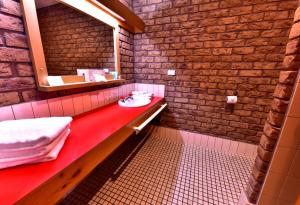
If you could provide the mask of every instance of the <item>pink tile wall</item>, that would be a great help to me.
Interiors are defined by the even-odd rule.
[[[152,93],[156,96],[160,97],[164,97],[165,93],[165,85],[149,84],[135,83],[134,89],[137,91],[146,91],[150,93]]]
[[[164,85],[136,84],[128,84],[120,86],[102,90],[78,94],[62,97],[49,99],[47,100],[30,102],[12,105],[13,106],[0,107],[0,121],[9,120],[31,118],[47,117],[54,116],[72,116],[80,114],[97,108],[116,101],[118,100],[120,96],[126,96],[139,87],[139,89],[154,93],[155,96],[163,97],[164,89]]]
[[[182,142],[187,145],[205,147],[209,149],[217,150],[221,152],[240,155],[254,159],[256,156],[256,152],[257,146],[255,145],[241,142],[225,139],[211,136],[195,133],[179,130],[171,128],[163,127],[156,127],[154,133],[160,137],[164,137],[168,139],[169,140]]]

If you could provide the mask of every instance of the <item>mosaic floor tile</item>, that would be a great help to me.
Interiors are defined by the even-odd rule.
[[[132,137],[127,141],[103,163],[99,166],[78,186],[60,203],[61,205],[78,204],[100,205],[107,204],[131,204],[186,205],[196,204],[205,205],[226,205],[237,204],[239,196],[242,190],[246,185],[253,163],[252,159],[237,155],[224,153],[195,145],[187,145],[179,141],[171,140],[170,136],[166,138],[158,135],[154,131],[152,136],[138,136]]]

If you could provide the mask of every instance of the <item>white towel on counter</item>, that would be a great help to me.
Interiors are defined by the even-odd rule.
[[[65,142],[65,141],[70,133],[70,129],[65,129],[67,130],[63,131],[59,137],[47,146],[45,147],[45,151],[41,153],[35,153],[31,155],[21,157],[7,158],[0,159],[0,169],[11,167],[24,164],[30,164],[39,162],[43,162],[53,160],[55,160],[57,157]]]
[[[42,146],[37,146],[16,148],[4,149],[0,149],[0,163],[6,160],[12,161],[11,160],[10,158],[17,158],[17,159],[26,157],[35,156],[44,156],[44,155],[49,153],[60,141],[62,139],[67,135],[71,132],[70,131],[69,127],[68,127],[60,133],[59,136],[49,143]]]
[[[60,133],[66,129],[70,124],[73,118],[69,117],[52,117],[48,118],[40,118],[30,119],[14,120],[4,121],[0,122],[0,149],[12,149],[30,147],[39,146],[43,146],[48,144],[58,137]]]

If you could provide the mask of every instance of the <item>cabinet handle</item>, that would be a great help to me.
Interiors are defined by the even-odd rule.
[[[144,121],[141,125],[133,127],[134,131],[135,129],[136,134],[137,134],[152,120],[167,106],[167,103],[166,103],[162,105],[161,106],[161,107],[148,118]]]

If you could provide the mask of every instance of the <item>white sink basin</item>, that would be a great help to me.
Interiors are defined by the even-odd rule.
[[[147,105],[152,102],[151,101],[151,100],[147,98],[140,98],[138,99],[128,99],[124,102],[121,100],[118,101],[118,104],[123,107],[139,107]]]

